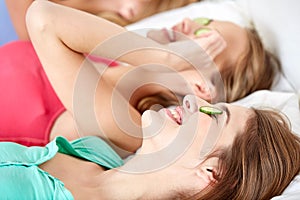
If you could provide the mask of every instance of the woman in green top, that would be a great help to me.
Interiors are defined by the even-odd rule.
[[[174,109],[163,109],[158,112],[148,110],[142,115],[143,133],[144,138],[142,146],[136,154],[124,164],[118,155],[98,137],[85,137],[69,143],[66,139],[59,137],[54,140],[45,147],[25,147],[15,143],[0,142],[0,166],[1,184],[0,191],[2,199],[169,199],[245,199],[249,200],[268,199],[281,194],[293,178],[300,172],[300,139],[292,134],[286,121],[279,113],[272,111],[252,109],[220,103],[214,106],[194,96],[185,96],[183,107],[178,107]]]
[[[99,168],[108,169],[119,167],[123,164],[123,160],[103,141],[98,137],[89,136],[91,137],[81,138],[71,142],[62,137],[57,137],[45,147],[35,147],[27,148],[16,143],[6,142],[0,142],[1,155],[0,172],[1,177],[0,184],[1,186],[0,191],[2,199],[57,199],[61,200],[66,199],[73,199],[73,196],[70,192],[64,185],[64,183],[57,178],[48,173],[47,170],[43,170],[44,166],[47,166],[51,159],[55,160],[62,155],[70,155],[70,160],[80,160],[79,165],[83,167],[83,171],[78,174],[67,174],[77,168],[74,164],[74,166],[69,165],[68,162],[60,164],[63,166],[70,167],[69,169],[63,167],[61,172],[68,176],[72,175],[79,180],[86,175],[86,180],[90,179],[90,175],[85,173],[90,169],[84,167],[89,165],[94,166],[90,163],[85,165],[80,163],[88,163],[88,161],[99,165]]]

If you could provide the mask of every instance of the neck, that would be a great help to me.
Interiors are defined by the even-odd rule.
[[[100,176],[99,180],[101,180],[101,182],[99,186],[100,195],[101,199],[139,199],[145,196],[146,190],[146,185],[147,185],[142,179],[141,175],[138,175],[123,173],[116,170],[110,170],[105,173],[105,174]]]
[[[123,171],[121,171],[125,168],[119,168],[121,169],[109,170],[98,177],[101,182],[99,185],[99,191],[101,191],[100,197],[103,199],[158,199],[158,197],[162,199],[167,199],[165,191],[169,191],[174,190],[174,186],[177,181],[172,177],[177,177],[176,172],[171,174],[165,170],[158,170],[154,172],[134,173]],[[134,158],[130,161],[132,166],[137,166],[140,160]]]

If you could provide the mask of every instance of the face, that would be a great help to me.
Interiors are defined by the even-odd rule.
[[[183,100],[183,106],[172,109],[163,109],[158,112],[151,111],[147,111],[142,115],[143,133],[145,138],[146,138],[142,148],[145,153],[153,153],[165,148],[170,148],[177,142],[176,148],[182,147],[184,152],[186,152],[182,157],[187,163],[191,163],[192,160],[200,162],[201,158],[202,158],[213,150],[215,150],[223,146],[227,146],[231,145],[234,139],[238,134],[242,133],[246,123],[252,112],[250,109],[223,103],[212,105],[201,99],[191,95],[187,95]],[[218,114],[211,114],[216,112],[211,110],[211,107],[218,111]],[[186,146],[182,144],[186,142]],[[201,113],[199,110],[201,108]]]
[[[223,38],[226,42],[227,45],[225,49],[215,58],[215,62],[219,60],[225,62],[226,60],[226,66],[231,66],[235,64],[238,59],[247,48],[249,43],[247,43],[248,39],[247,34],[245,29],[233,23],[224,21],[210,20],[204,18],[200,18],[193,20],[186,18],[181,22],[172,27],[172,30],[183,34],[191,39],[195,39],[203,37],[207,37],[209,35],[210,31],[214,30],[218,32]]]
[[[183,100],[183,106],[170,109],[163,109],[158,112],[149,110],[144,113],[142,117],[143,133],[144,137],[142,146],[138,154],[149,159],[142,166],[146,166],[157,172],[159,177],[166,177],[162,180],[162,184],[168,185],[170,181],[185,191],[191,190],[191,193],[197,191],[204,189],[211,181],[216,181],[213,175],[213,171],[217,171],[218,163],[218,159],[214,157],[204,160],[209,153],[222,147],[231,145],[237,135],[242,133],[247,121],[252,113],[249,109],[222,103],[212,105],[203,100],[191,95],[187,95]]]
[[[210,70],[205,73],[202,68],[200,69],[202,76],[199,72],[195,72],[194,68],[178,72],[188,83],[194,94],[201,98],[209,101],[218,97],[219,101],[223,101],[226,99],[216,90],[223,90],[221,75],[216,73],[220,70],[227,69],[230,67],[235,67],[238,60],[248,48],[248,37],[245,29],[233,23],[229,22],[213,20],[202,18],[194,20],[186,18],[183,21],[172,27],[172,31],[166,29],[150,31],[148,37],[162,44],[172,43],[178,41],[191,39],[197,42],[205,52],[205,54],[210,56],[204,56],[198,52],[202,50],[198,49],[193,50],[192,47],[189,49],[190,53],[188,55],[197,53],[197,57],[201,57],[201,62],[207,58],[208,58],[207,63],[211,63]],[[217,87],[211,80],[218,84]],[[187,93],[178,93],[182,95]]]
[[[66,1],[56,0],[52,0],[53,2],[71,7],[88,12],[94,14],[98,14],[101,12],[106,11],[113,12],[125,19],[130,21],[143,12],[147,7],[151,0],[72,0]]]

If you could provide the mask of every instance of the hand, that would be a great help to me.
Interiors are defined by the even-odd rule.
[[[188,47],[183,45],[183,41],[190,42],[190,43],[195,42],[202,48],[202,52],[205,51],[207,55],[209,55],[212,60],[216,57],[226,48],[227,44],[223,37],[222,37],[218,31],[214,30],[213,29],[207,32],[204,32],[198,36],[190,37],[187,36],[179,32],[171,31],[166,29],[163,29],[159,30],[152,30],[147,33],[147,37],[161,44],[166,45],[167,45],[173,48],[178,49],[179,49],[181,45],[183,47]],[[197,52],[194,48],[187,48],[183,50],[186,52],[192,52],[192,50],[195,54]],[[190,53],[184,53],[190,55],[192,54]]]
[[[211,31],[204,33],[194,39],[205,51],[212,59],[214,59],[226,48],[227,44],[226,42],[219,32],[215,30],[211,30]]]

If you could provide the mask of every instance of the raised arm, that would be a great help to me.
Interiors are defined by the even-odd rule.
[[[95,16],[73,9],[46,1],[41,0],[33,2],[28,10],[27,17],[27,25],[31,40],[39,57],[47,75],[52,85],[58,96],[66,108],[74,117],[77,122],[79,131],[84,135],[97,135],[101,132],[107,134],[102,137],[107,137],[116,144],[125,149],[130,151],[134,151],[140,146],[141,142],[140,114],[120,95],[103,79],[99,80],[99,75],[93,66],[87,62],[83,65],[85,58],[82,53],[91,51],[96,44],[108,38],[112,35],[123,33],[124,29],[114,25]],[[119,115],[115,117],[115,111],[111,104],[113,102],[118,102],[117,110]],[[131,129],[129,133],[127,129]],[[119,119],[121,115],[122,120]]]

